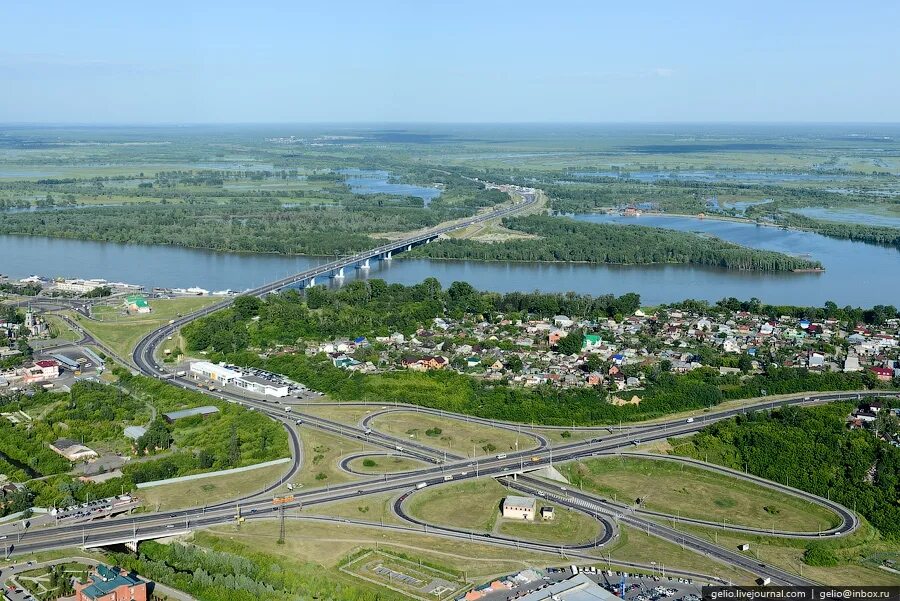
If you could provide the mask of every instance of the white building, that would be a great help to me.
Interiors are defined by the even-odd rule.
[[[280,398],[288,396],[288,385],[277,383],[252,375],[242,375],[231,382],[233,385],[258,394]]]
[[[504,500],[502,510],[502,517],[507,518],[525,520],[534,520],[535,516],[536,501],[534,497],[508,496]]]
[[[190,371],[193,375],[210,380],[216,381],[223,384],[229,383],[236,379],[240,378],[242,374],[235,370],[219,365],[204,361],[190,363]]]
[[[107,280],[101,279],[68,279],[55,282],[55,288],[60,291],[81,294],[85,294],[108,284]]]

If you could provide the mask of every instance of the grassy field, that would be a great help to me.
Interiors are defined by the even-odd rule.
[[[585,489],[632,505],[639,497],[646,508],[681,516],[721,522],[724,518],[731,524],[796,531],[814,531],[828,528],[837,523],[837,516],[820,506],[741,480],[672,462],[629,458],[607,458],[564,464],[560,469],[573,485],[580,485]]]
[[[501,500],[506,496],[506,489],[501,485],[492,479],[481,479],[448,485],[444,485],[426,489],[411,496],[407,503],[406,509],[409,514],[431,523],[483,532],[491,532],[499,516]],[[465,503],[461,504],[459,499],[465,499]]]
[[[434,524],[467,529],[480,532],[491,532],[520,539],[562,544],[576,544],[591,541],[601,534],[601,527],[596,521],[584,514],[562,508],[552,503],[538,503],[553,506],[557,515],[553,521],[542,522],[539,518],[533,522],[505,519],[499,516],[503,498],[510,494],[515,494],[491,478],[472,481],[430,488],[411,495],[407,505],[409,514]],[[460,499],[465,499],[465,503],[460,505]]]
[[[304,426],[299,426],[299,431],[302,443],[304,460],[302,469],[299,475],[294,478],[293,482],[308,488],[315,487],[322,487],[359,479],[359,477],[345,472],[338,467],[340,459],[346,454],[376,450],[372,446],[355,439],[341,437]]]
[[[220,502],[253,493],[276,481],[287,471],[289,464],[286,463],[233,474],[204,478],[191,481],[168,484],[140,490],[136,494],[144,501],[144,506],[153,511],[165,511],[206,505]]]
[[[827,567],[808,566],[802,560],[807,542],[801,540],[759,536],[745,537],[706,528],[686,527],[681,529],[705,538],[727,548],[735,549],[740,544],[749,542],[751,549],[746,553],[765,563],[770,564],[825,584],[842,585],[846,584],[895,586],[900,585],[900,575],[877,567],[882,559],[900,560],[900,545],[880,539],[876,531],[864,520],[861,528],[853,534],[824,543],[833,549],[840,560],[838,565]]]
[[[218,537],[239,542],[256,551],[288,558],[297,561],[311,562],[331,568],[353,550],[364,548],[388,549],[440,564],[456,570],[465,571],[469,581],[480,582],[498,575],[506,574],[536,565],[560,565],[564,562],[558,555],[499,547],[473,541],[462,546],[458,540],[441,538],[424,534],[386,530],[377,527],[287,520],[285,544],[277,545],[278,523],[275,519],[262,522],[245,523],[239,527],[232,525],[216,527],[210,530],[196,533],[193,540],[201,545]]]
[[[300,405],[299,410],[305,413],[326,419],[353,426],[357,425],[359,421],[369,414],[375,411],[381,410],[381,407],[373,406],[347,405],[347,406],[327,404],[318,404],[312,401],[311,403]]]
[[[47,600],[56,599],[61,597],[61,593],[60,586],[50,587],[50,576],[51,572],[54,568],[48,566],[20,573],[16,576],[16,580],[38,599]],[[65,575],[69,578],[75,578],[82,579],[91,571],[91,566],[76,562],[68,562],[70,563],[60,564]]]
[[[392,510],[393,501],[401,493],[393,492],[374,495],[369,495],[356,499],[351,499],[319,505],[319,504],[302,508],[301,513],[305,515],[323,515],[388,524],[401,525],[409,524],[394,514]]]
[[[374,418],[370,423],[372,428],[381,432],[395,436],[407,438],[436,449],[470,457],[474,449],[478,456],[532,448],[536,446],[536,440],[527,434],[483,425],[447,417],[441,417],[413,411],[397,411]]]
[[[78,324],[122,358],[129,358],[132,350],[142,336],[175,318],[219,301],[220,297],[203,296],[168,299],[150,299],[152,313],[123,316],[119,307],[96,307],[93,320],[74,312],[70,315]]]
[[[368,474],[376,474],[393,473],[407,471],[429,466],[430,464],[409,457],[397,456],[373,455],[369,457],[360,457],[353,460],[348,464],[349,468],[355,471]],[[367,461],[371,462],[374,461],[376,465],[366,465]]]
[[[81,339],[81,335],[73,330],[65,321],[58,316],[46,312],[43,316],[47,321],[55,338],[71,342],[77,341]]]
[[[538,516],[534,521],[513,520],[500,518],[496,527],[496,532],[505,536],[532,541],[556,544],[577,544],[591,541],[599,537],[603,532],[602,526],[598,522],[575,510],[552,503],[546,502],[539,499],[538,507],[550,506],[554,509],[554,520],[544,521]]]

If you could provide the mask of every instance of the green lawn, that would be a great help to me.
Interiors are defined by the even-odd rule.
[[[150,314],[122,315],[119,307],[97,307],[94,312],[95,320],[86,318],[75,312],[70,315],[78,324],[113,351],[121,358],[128,359],[137,343],[144,335],[176,318],[179,314],[184,315],[219,301],[220,297],[203,296],[201,297],[186,297],[170,299],[153,299],[149,301],[152,310]]]
[[[528,449],[536,446],[536,440],[528,434],[484,425],[449,417],[442,417],[414,411],[397,411],[376,417],[370,423],[372,428],[381,432],[395,436],[406,438],[439,450],[445,450],[449,453],[470,457],[474,451],[479,456]]]
[[[538,517],[533,521],[505,519],[500,516],[502,501],[508,494],[521,494],[509,490],[493,479],[480,479],[456,484],[441,485],[414,493],[407,503],[407,512],[411,515],[437,525],[467,529],[479,532],[494,532],[500,535],[527,540],[560,544],[577,544],[591,541],[602,534],[599,523],[585,514],[537,499],[537,506],[554,506],[556,515],[554,520],[544,522]]]
[[[573,485],[618,501],[632,504],[640,497],[647,509],[683,516],[720,522],[724,520],[735,525],[808,532],[827,529],[839,522],[837,516],[821,506],[738,479],[691,467],[672,461],[629,458],[604,458],[564,464],[560,469]]]
[[[567,507],[544,501],[538,497],[538,508],[548,506],[554,509],[554,520],[544,521],[538,516],[532,521],[513,520],[500,518],[497,525],[496,531],[505,536],[532,541],[556,544],[577,544],[595,540],[603,534],[603,529],[599,522],[590,518],[583,513]]]

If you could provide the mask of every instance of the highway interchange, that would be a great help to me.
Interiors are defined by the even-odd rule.
[[[168,512],[143,513],[81,524],[28,529],[18,526],[14,532],[4,527],[0,546],[9,557],[50,549],[78,546],[91,547],[167,536],[234,521],[238,516],[251,520],[275,517],[272,495],[284,493],[284,485],[303,467],[302,447],[295,422],[338,435],[363,440],[390,453],[399,453],[428,463],[427,467],[391,474],[365,477],[355,482],[294,492],[284,509],[294,509],[381,493],[397,494],[392,510],[409,525],[403,526],[315,516],[290,516],[294,519],[352,523],[404,531],[426,532],[434,536],[473,540],[488,544],[556,553],[569,558],[598,561],[597,551],[616,539],[620,525],[624,524],[777,584],[806,585],[810,580],[667,525],[673,523],[700,525],[749,534],[811,538],[841,537],[852,532],[860,525],[855,513],[837,503],[781,484],[694,460],[669,458],[747,480],[828,508],[838,516],[840,524],[820,532],[788,532],[763,530],[735,524],[720,524],[662,514],[603,499],[526,473],[561,462],[600,455],[631,454],[637,444],[691,434],[713,422],[756,410],[766,410],[783,405],[807,405],[893,393],[878,391],[801,395],[724,410],[712,410],[693,420],[681,418],[623,427],[574,428],[591,434],[586,440],[551,446],[547,437],[522,425],[459,415],[427,408],[381,405],[354,427],[304,412],[299,404],[288,414],[282,405],[264,401],[237,389],[206,390],[190,378],[176,377],[161,367],[155,355],[160,343],[187,323],[231,305],[231,297],[180,318],[146,335],[137,345],[131,357],[132,366],[147,376],[167,379],[173,385],[251,407],[281,422],[289,433],[292,461],[287,475],[251,495],[222,503]],[[604,532],[593,542],[569,546],[551,545],[427,524],[406,513],[403,502],[421,486],[436,486],[482,477],[494,477],[512,489],[550,499],[556,503],[591,515],[601,523]],[[419,411],[517,431],[534,439],[532,448],[491,456],[468,458],[441,452],[428,446],[384,434],[369,426],[371,419],[401,409]],[[307,283],[314,277],[333,275],[343,267],[352,267],[431,240],[440,235],[523,209],[536,201],[534,193],[524,193],[519,203],[321,265],[247,292],[261,297],[289,286]],[[715,578],[678,570],[667,570],[671,574],[722,582]],[[611,560],[610,564],[652,571],[652,566]],[[353,456],[345,457],[340,465],[344,470]]]

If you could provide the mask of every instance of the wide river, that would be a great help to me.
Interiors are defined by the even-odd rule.
[[[578,219],[596,222],[621,222],[708,233],[747,246],[810,256],[823,262],[827,272],[802,274],[745,272],[677,265],[651,266],[625,266],[412,260],[397,259],[386,263],[374,263],[369,273],[358,272],[361,277],[375,277],[408,285],[432,276],[446,285],[457,280],[470,282],[476,288],[499,291],[571,291],[594,294],[638,292],[645,303],[670,302],[692,297],[713,301],[730,296],[745,299],[756,297],[773,304],[822,305],[827,299],[842,305],[900,304],[900,250],[828,238],[814,234],[719,220],[645,215],[637,218],[600,215],[579,215]],[[149,286],[174,287],[200,286],[209,290],[244,290],[301,270],[326,259],[272,255],[215,252],[167,246],[130,245],[33,237],[0,236],[0,273],[17,278],[32,275],[100,278]]]

